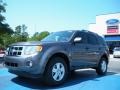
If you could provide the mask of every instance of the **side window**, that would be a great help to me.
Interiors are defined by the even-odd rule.
[[[88,44],[97,45],[98,43],[97,36],[90,34],[88,34],[87,38],[87,42]]]
[[[101,37],[99,35],[99,44],[102,45],[106,45],[106,44],[105,40]]]
[[[82,44],[85,44],[86,42],[86,38],[85,33],[81,32],[78,32],[76,36],[77,37],[81,37],[83,39],[79,42]]]

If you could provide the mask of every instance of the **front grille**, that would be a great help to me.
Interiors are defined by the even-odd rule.
[[[21,46],[11,46],[10,48],[9,46],[8,55],[9,56],[18,56],[22,54],[23,47]]]
[[[13,63],[5,62],[5,65],[14,67],[18,67],[18,64],[17,63]]]

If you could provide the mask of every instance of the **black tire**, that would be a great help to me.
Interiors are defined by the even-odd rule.
[[[70,73],[70,75],[74,75],[75,74],[75,70],[71,70]]]
[[[27,77],[22,76],[18,75],[16,76],[20,79],[27,79]]]
[[[43,80],[45,84],[50,85],[56,85],[64,83],[68,76],[68,68],[66,63],[63,58],[59,57],[54,57],[56,58],[53,58],[49,61],[51,62],[48,62],[45,73],[44,74],[44,80]],[[56,73],[58,75],[60,75],[61,74],[62,75],[64,73],[64,75],[63,75],[61,80],[55,80],[53,75],[54,75],[56,74],[52,71],[54,67],[55,70],[55,64],[56,66],[58,63],[63,66],[60,67],[64,67],[64,70],[65,72],[62,73],[62,71],[58,70],[61,71]],[[57,68],[57,65],[56,67]],[[57,77],[58,79],[58,76]],[[59,78],[60,78],[60,77],[59,76]],[[57,69],[56,69],[56,70],[57,70]],[[59,74],[58,74],[58,73],[59,73]]]
[[[107,65],[108,65],[106,58],[101,58],[100,62],[99,63],[97,68],[96,69],[96,73],[99,75],[105,75],[107,72],[107,67],[108,69]],[[102,67],[103,62],[106,66],[104,68],[103,70]]]

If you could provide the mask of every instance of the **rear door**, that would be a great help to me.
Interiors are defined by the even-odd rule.
[[[99,43],[98,42],[97,35],[91,34],[93,33],[88,33],[87,36],[87,42],[86,49],[87,53],[86,54],[87,58],[86,58],[90,65],[91,64],[92,66],[92,64],[96,64],[99,58],[100,50]]]

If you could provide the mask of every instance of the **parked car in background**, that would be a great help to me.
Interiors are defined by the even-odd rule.
[[[0,49],[0,58],[2,58],[4,56],[5,52],[5,50],[4,49]]]
[[[113,51],[113,57],[115,58],[120,57],[120,47],[115,47]]]
[[[5,54],[5,50],[0,48],[0,63],[3,62],[3,58]]]

